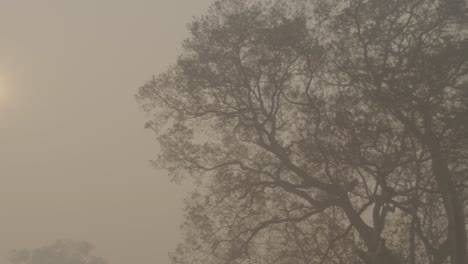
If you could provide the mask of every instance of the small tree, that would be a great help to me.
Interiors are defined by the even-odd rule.
[[[92,252],[94,248],[89,242],[80,242],[60,240],[52,244],[47,246],[34,249],[20,249],[11,251],[9,255],[9,260],[11,264],[106,264],[106,262],[103,258],[92,255]]]

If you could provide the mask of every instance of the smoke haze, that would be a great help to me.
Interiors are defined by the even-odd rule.
[[[148,161],[156,157],[157,147],[151,133],[143,129],[144,117],[134,99],[135,90],[154,74],[163,70],[176,58],[181,42],[187,34],[186,25],[192,17],[205,11],[210,1],[170,0],[147,1],[99,0],[65,1],[60,0],[38,1],[1,0],[0,5],[0,73],[3,97],[0,106],[0,258],[4,260],[9,249],[39,247],[51,243],[57,239],[73,239],[89,241],[96,246],[98,254],[115,264],[140,263],[169,263],[167,253],[179,239],[178,226],[182,220],[181,202],[185,192],[184,188],[170,183],[164,173],[153,170]]]

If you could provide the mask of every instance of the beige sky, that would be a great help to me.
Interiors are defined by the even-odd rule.
[[[186,24],[193,16],[205,12],[211,0],[0,0],[0,264],[9,249],[20,247],[39,247],[61,238],[86,240],[96,245],[99,253],[113,264],[168,264],[167,251],[173,248],[179,238],[178,227],[181,222],[181,204],[184,194],[183,188],[169,182],[164,173],[154,170],[147,162],[157,154],[156,144],[150,132],[143,129],[144,115],[133,98],[137,88],[153,75],[164,70],[177,57],[182,39],[187,36]]]

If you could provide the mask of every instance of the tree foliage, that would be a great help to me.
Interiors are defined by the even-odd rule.
[[[195,19],[189,26],[191,35],[184,43],[184,51],[173,66],[141,87],[137,97],[151,116],[147,125],[160,137],[161,153],[155,163],[177,180],[189,176],[195,178],[199,188],[187,199],[185,230],[185,240],[172,255],[175,263],[444,263],[466,263],[466,211],[468,95],[468,42],[466,38],[466,19],[461,1],[413,0],[250,1],[246,0],[215,1],[207,15]]]

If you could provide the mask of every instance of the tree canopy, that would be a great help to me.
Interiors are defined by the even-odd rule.
[[[421,0],[317,0],[271,1],[225,0],[214,2],[207,15],[196,18],[189,26],[190,36],[183,44],[184,50],[174,65],[141,87],[137,97],[151,118],[146,125],[158,135],[161,150],[156,165],[167,170],[175,180],[193,176],[198,187],[187,200],[184,242],[171,254],[175,263],[390,263],[467,263],[466,214],[468,167],[468,57],[467,20],[463,1]]]

